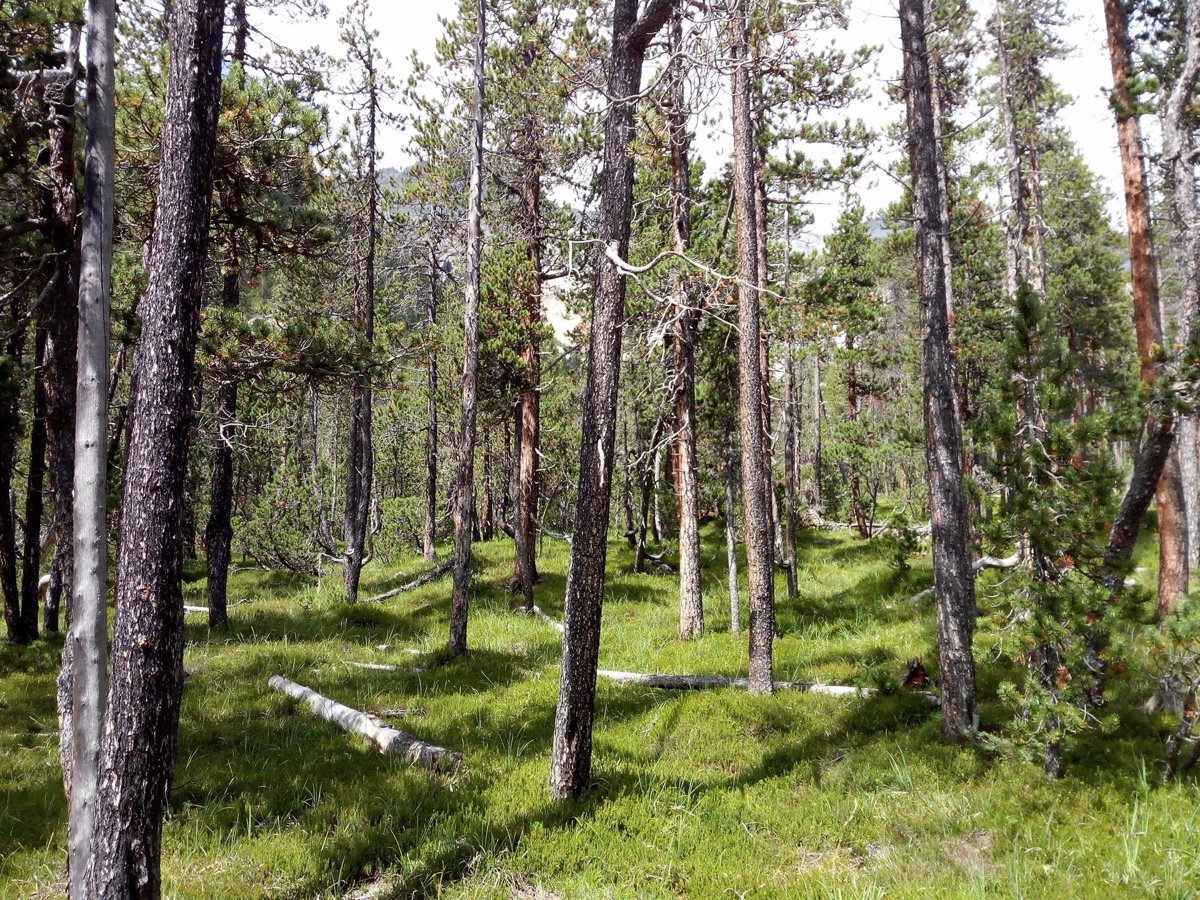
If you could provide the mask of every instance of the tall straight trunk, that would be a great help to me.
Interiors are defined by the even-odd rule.
[[[822,460],[823,440],[822,436],[823,402],[821,382],[821,370],[819,352],[814,354],[813,365],[813,395],[814,439],[813,468],[815,506],[818,513],[823,515],[822,476]]]
[[[760,277],[758,247],[763,235],[758,234],[755,199],[757,190],[747,34],[747,0],[726,0],[729,22],[730,55],[732,66],[734,184],[737,225],[739,358],[739,408],[744,536],[747,564],[750,624],[748,688],[753,694],[770,694],[773,690],[773,650],[774,624],[772,534],[768,481],[762,360],[764,351],[759,293]]]
[[[320,401],[315,381],[309,381],[309,432],[310,436],[309,489],[313,494],[317,511],[315,542],[319,548],[330,554],[335,552],[334,542],[330,528],[328,510],[325,503],[320,468],[321,457],[319,423]]]
[[[494,536],[494,511],[492,434],[489,429],[485,436],[482,452],[483,456],[483,494],[480,518],[481,541],[491,541]]]
[[[1177,81],[1172,89],[1163,118],[1163,158],[1168,171],[1169,203],[1176,229],[1181,271],[1180,323],[1175,336],[1175,345],[1185,351],[1193,341],[1193,323],[1200,300],[1200,211],[1197,207],[1196,176],[1194,159],[1196,118],[1190,103],[1200,77],[1200,0],[1188,0],[1185,7],[1184,60]],[[1191,415],[1181,419],[1176,440],[1176,455],[1183,495],[1187,540],[1185,566],[1171,593],[1164,596],[1161,577],[1158,604],[1159,617],[1169,613],[1185,587],[1189,568],[1196,565],[1200,547],[1200,469],[1197,459],[1197,429],[1200,419]]]
[[[115,139],[114,134],[115,0],[88,0],[86,12],[86,113],[77,330],[77,350],[73,458],[72,577],[61,673],[58,680],[60,752],[68,794],[68,895],[74,900],[87,898],[86,866],[92,853],[101,739],[107,699],[107,444],[109,372],[109,317],[113,216]]]
[[[639,437],[638,446],[638,478],[640,489],[640,498],[634,570],[638,572],[645,572],[647,553],[647,533],[650,521],[651,498],[654,487],[654,478],[653,461],[657,455],[657,449],[661,441],[665,421],[660,417],[648,445],[643,440],[640,424],[638,426]]]
[[[527,337],[521,356],[523,369],[521,391],[516,408],[517,452],[515,459],[515,492],[514,541],[515,545],[514,574],[521,591],[525,609],[531,613],[533,605],[533,588],[537,578],[535,543],[538,502],[538,445],[540,438],[540,339],[542,282],[541,277],[541,179],[538,165],[529,164],[522,185],[522,201],[526,232],[526,250],[532,274],[522,324]],[[528,123],[531,145],[537,132],[532,123]]]
[[[476,0],[476,21],[474,73],[473,132],[467,227],[467,266],[464,305],[464,337],[461,412],[457,450],[457,488],[454,499],[454,523],[455,533],[452,605],[448,647],[451,653],[462,653],[466,650],[474,501],[474,463],[477,412],[476,383],[479,356],[478,329],[480,297],[481,219],[483,184],[484,59],[486,44],[486,0]]]
[[[222,0],[175,0],[170,25],[170,56],[162,133],[157,214],[147,262],[148,280],[141,306],[142,332],[132,368],[131,407],[116,574],[116,607],[112,643],[112,679],[101,747],[92,847],[87,869],[86,896],[100,900],[159,897],[162,818],[174,769],[183,674],[183,620],[180,517],[191,432],[191,397],[199,316],[203,300],[221,78]]]
[[[216,411],[217,439],[212,450],[210,492],[210,510],[204,536],[206,552],[208,614],[210,627],[219,627],[227,622],[227,586],[233,533],[232,524],[234,461],[231,430],[236,420],[238,383],[230,378],[219,385],[216,392]],[[240,303],[241,271],[238,236],[235,229],[229,236],[229,260],[223,275],[222,304],[227,309],[236,308]],[[238,76],[244,88],[248,24],[245,0],[236,0],[232,5],[234,31],[231,61],[238,66]],[[236,218],[241,219],[244,203],[240,167],[236,168],[230,191],[229,204]]]
[[[785,394],[783,414],[784,464],[785,489],[784,530],[788,599],[795,599],[798,592],[796,554],[796,489],[795,468],[796,464],[795,415],[795,380],[793,350],[789,342],[785,349],[784,370]]]
[[[659,487],[662,480],[662,447],[660,441],[654,445],[653,453],[651,501],[652,505],[652,514],[651,521],[653,541],[660,545],[664,531],[662,524]]]
[[[438,468],[438,443],[437,392],[438,380],[437,349],[435,335],[437,326],[439,265],[436,253],[436,246],[431,242],[429,248],[428,272],[429,292],[427,312],[428,340],[426,384],[427,422],[425,454],[426,472],[424,521],[422,546],[424,559],[431,562],[436,556],[435,541],[436,537]]]
[[[347,485],[345,504],[343,581],[347,602],[357,602],[360,575],[365,561],[368,525],[372,503],[374,465],[372,380],[369,370],[357,375],[352,389],[348,432]],[[363,57],[367,94],[367,134],[365,184],[368,192],[365,257],[361,288],[355,295],[355,315],[362,328],[367,347],[373,353],[375,306],[375,271],[378,205],[378,188],[376,174],[376,135],[379,104],[373,47],[369,47]]]
[[[632,505],[633,471],[630,454],[629,431],[629,418],[628,413],[623,421],[622,469],[623,475],[622,498],[624,521],[624,535],[630,547],[635,549],[637,544],[635,524]]]
[[[639,19],[637,0],[614,0],[612,43],[604,131],[603,170],[597,244],[601,249],[597,266],[589,340],[587,375],[581,400],[581,439],[573,534],[565,600],[563,654],[553,742],[550,790],[556,800],[578,795],[590,780],[595,687],[605,572],[626,279],[618,264],[628,253],[634,164],[628,150],[635,131],[634,113],[646,48],[672,10],[674,0],[651,0]]]
[[[725,526],[728,586],[730,601],[731,635],[740,635],[741,629],[740,603],[736,543],[735,499],[736,481],[733,453],[734,435],[732,425],[728,428],[723,455],[724,459],[725,489]]]
[[[943,734],[949,743],[964,743],[975,730],[976,700],[972,645],[975,610],[974,577],[968,544],[968,518],[963,488],[961,433],[955,405],[953,361],[950,345],[940,227],[940,187],[937,174],[930,77],[923,0],[901,0],[899,8],[904,59],[904,83],[907,96],[908,144],[914,196],[923,357],[922,363],[926,460],[929,479],[939,666],[942,685]]]
[[[1142,382],[1153,384],[1159,376],[1161,368],[1153,348],[1163,343],[1157,272],[1151,227],[1149,191],[1141,149],[1141,125],[1126,82],[1132,72],[1127,10],[1123,0],[1104,0],[1107,36],[1113,80],[1112,100],[1117,123],[1127,221],[1134,322]],[[1162,491],[1162,476],[1172,450],[1176,422],[1169,404],[1148,413],[1145,435],[1135,458],[1127,489],[1109,534],[1105,552],[1106,582],[1113,592],[1119,591],[1124,577],[1121,568],[1130,556],[1151,497],[1158,493],[1159,503],[1171,503]],[[1097,634],[1089,642],[1093,644],[1091,665],[1096,671],[1095,693],[1103,689],[1103,664],[1098,655],[1100,638]],[[1189,334],[1195,311],[1185,308],[1181,330]]]
[[[3,595],[4,615],[9,641],[21,644],[31,642],[32,636],[26,634],[21,614],[16,527],[16,511],[14,507],[13,474],[16,458],[16,441],[19,418],[19,392],[15,392],[0,402],[0,591]],[[18,304],[18,291],[13,291],[10,296],[9,322],[11,329],[5,348],[6,354],[18,368],[21,364],[24,347],[24,328],[15,327],[21,314]]]
[[[46,595],[44,624],[47,632],[59,631],[59,608],[65,587],[69,591],[72,563],[72,491],[73,485],[76,361],[76,336],[78,324],[78,253],[75,131],[76,78],[72,77],[62,85],[51,108],[50,135],[50,197],[52,212],[52,243],[63,262],[46,316],[47,341],[42,378],[46,395],[45,421],[50,489],[53,500],[52,528],[54,552]],[[73,73],[76,68],[80,29],[72,28],[66,65]]]
[[[700,543],[698,517],[698,489],[696,465],[695,342],[698,314],[692,307],[684,275],[677,272],[674,290],[673,366],[675,381],[673,420],[673,472],[678,511],[679,599],[679,639],[699,638],[704,632],[704,615],[701,588]],[[672,170],[672,248],[679,253],[686,253],[690,246],[691,187],[687,114],[684,92],[683,34],[682,15],[677,9],[671,16],[670,33],[672,52],[677,54],[672,71],[670,130]]]
[[[217,432],[212,452],[211,467],[210,510],[204,536],[206,552],[208,617],[210,627],[219,627],[227,622],[227,585],[233,533],[232,524],[234,463],[232,428],[235,424],[238,386],[235,380],[227,380],[220,383],[216,392],[216,420]],[[228,308],[235,308],[240,302],[240,274],[236,266],[223,275],[222,304]]]
[[[852,509],[856,529],[861,537],[866,538],[869,534],[861,496],[860,474],[856,460],[852,459],[849,465],[849,481]],[[848,418],[851,423],[857,422],[859,415],[859,389],[856,364],[852,357],[847,366],[847,398]],[[854,349],[852,340],[847,340],[847,350],[853,353]]]
[[[44,327],[39,327],[35,336],[33,417],[31,421],[27,475],[21,586],[20,614],[23,635],[30,640],[38,637],[39,587],[41,560],[41,535],[44,506],[44,490],[46,467],[46,393],[42,376],[46,352],[47,332]]]

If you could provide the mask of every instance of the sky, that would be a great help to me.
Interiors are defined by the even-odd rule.
[[[1104,91],[1111,83],[1100,0],[1066,0],[1066,7],[1074,19],[1062,35],[1075,48],[1069,58],[1051,63],[1048,71],[1074,100],[1060,115],[1091,169],[1102,178],[1110,194],[1109,214],[1116,226],[1123,229],[1124,220],[1116,130]],[[903,111],[884,97],[886,82],[900,72],[899,25],[894,0],[852,0],[849,31],[830,34],[830,42],[846,49],[866,44],[882,47],[873,73],[867,76],[871,96],[851,111],[869,126],[881,130],[900,117]],[[430,61],[441,27],[438,17],[452,15],[458,0],[404,0],[400,2],[376,2],[372,22],[380,35],[379,46],[389,63],[393,80],[402,84],[409,76],[412,51]],[[317,46],[333,56],[340,55],[336,19],[346,7],[346,0],[327,0],[331,14],[327,21],[272,19],[258,24],[278,42],[290,47]],[[728,115],[712,126],[699,126],[695,146],[711,171],[723,164],[728,150]],[[900,190],[891,178],[873,170],[855,187],[869,211],[876,211],[895,199]],[[815,219],[807,237],[813,242],[830,230],[840,203],[839,194],[813,195],[809,210]],[[378,138],[383,165],[400,168],[411,162],[406,150],[407,137],[400,128],[385,127]],[[875,157],[884,168],[892,160],[886,151]],[[978,48],[981,62],[990,57],[991,47]],[[986,0],[979,0],[978,7],[987,7]]]

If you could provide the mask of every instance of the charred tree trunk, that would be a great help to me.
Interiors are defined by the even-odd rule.
[[[942,684],[943,731],[947,741],[957,744],[967,741],[975,728],[975,674],[972,645],[975,611],[974,578],[968,544],[968,522],[963,486],[961,435],[954,395],[953,357],[950,348],[940,225],[940,193],[934,149],[935,142],[925,19],[922,0],[902,0],[899,7],[904,58],[904,85],[907,93],[908,145],[913,186],[917,241],[917,265],[920,288],[923,355],[924,414],[932,532],[939,666]]]
[[[603,173],[597,242],[601,250],[598,260],[589,341],[587,376],[583,391],[579,471],[573,533],[565,599],[563,655],[553,743],[550,791],[556,800],[578,795],[590,780],[595,687],[605,573],[625,289],[625,277],[617,263],[628,255],[634,163],[628,151],[634,134],[634,99],[639,91],[646,47],[671,13],[674,0],[651,0],[641,18],[637,17],[638,0],[615,0],[604,132]]]
[[[474,114],[467,229],[467,265],[464,308],[464,354],[461,400],[461,413],[457,451],[457,488],[454,500],[454,522],[455,534],[452,605],[448,649],[453,654],[466,652],[474,501],[474,463],[477,412],[476,381],[479,357],[478,330],[480,297],[481,229],[481,212],[483,196],[484,59],[486,43],[485,0],[476,0],[476,19],[473,110]]]
[[[142,303],[142,333],[133,364],[130,421],[116,577],[116,608],[112,644],[112,680],[100,756],[100,770],[86,896],[100,900],[156,899],[161,893],[160,861],[162,820],[174,767],[183,675],[183,609],[181,583],[180,518],[191,430],[191,396],[199,315],[203,299],[221,77],[222,0],[179,0],[173,5],[170,28],[170,56],[162,136],[157,215],[148,260],[148,283]]]
[[[751,694],[772,694],[774,620],[772,538],[764,409],[762,322],[759,297],[760,280],[758,247],[761,236],[757,227],[754,135],[751,113],[746,0],[727,0],[731,62],[734,66],[732,93],[733,101],[734,183],[737,229],[739,356],[739,407],[744,537],[747,563],[750,618],[749,667],[748,683]]]

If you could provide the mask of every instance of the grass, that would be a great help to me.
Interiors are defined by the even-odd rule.
[[[1162,788],[1156,782],[1161,749],[1153,724],[1135,709],[1135,666],[1115,688],[1121,735],[1089,738],[1072,751],[1065,780],[1048,784],[1032,765],[941,745],[937,711],[910,697],[846,699],[791,693],[760,699],[732,690],[685,694],[599,683],[592,790],[577,803],[552,805],[546,794],[560,636],[544,623],[515,614],[503,585],[511,570],[511,546],[500,541],[479,545],[467,657],[441,660],[450,600],[446,578],[380,604],[342,604],[337,584],[264,572],[238,572],[230,584],[232,628],[212,634],[190,615],[178,766],[164,836],[164,895],[181,898],[333,897],[375,881],[379,897],[441,896],[449,898],[871,897],[1195,897],[1200,883],[1200,792],[1194,779]],[[780,580],[776,677],[868,684],[880,673],[899,676],[909,658],[935,659],[931,606],[894,603],[928,584],[928,565],[896,577],[876,547],[840,534],[808,534],[800,551],[800,598],[789,603]],[[59,641],[0,652],[0,897],[56,896],[62,879],[65,809],[57,760],[54,680]],[[603,667],[644,671],[742,674],[746,642],[730,635],[721,530],[711,525],[703,533],[707,634],[697,643],[676,641],[676,582],[672,577],[628,574],[633,554],[620,542],[611,547],[601,658]],[[265,685],[276,672],[465,754],[465,769],[452,779],[389,760]],[[536,603],[560,616],[567,547],[545,541]],[[364,593],[383,591],[424,567],[415,557],[372,564],[364,574]],[[983,695],[992,697],[998,680],[985,615],[978,651]],[[385,672],[347,667],[346,660],[394,663],[407,671]],[[203,603],[203,580],[186,584],[187,603]],[[984,722],[1003,716],[993,702],[984,704]]]

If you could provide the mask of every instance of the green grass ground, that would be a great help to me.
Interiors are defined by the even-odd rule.
[[[865,897],[1194,897],[1200,889],[1200,793],[1195,780],[1165,787],[1156,784],[1161,748],[1151,722],[1133,706],[1136,660],[1114,691],[1123,726],[1119,737],[1084,741],[1069,755],[1067,779],[1051,784],[1031,764],[941,746],[937,711],[913,697],[843,699],[792,693],[757,699],[735,690],[682,694],[601,682],[598,688],[593,790],[576,804],[554,805],[546,794],[560,636],[545,624],[513,613],[503,583],[512,570],[508,542],[480,544],[467,657],[438,665],[450,603],[446,578],[383,603],[348,606],[336,599],[337,585],[265,572],[240,572],[231,581],[232,629],[211,635],[199,621],[189,626],[179,760],[164,837],[164,894],[180,898],[333,897],[375,882],[377,898],[438,895],[450,898]],[[874,546],[842,535],[812,534],[803,538],[799,600],[788,603],[780,581],[776,677],[869,684],[881,673],[899,676],[910,657],[935,658],[930,604],[894,604],[927,584],[927,564],[897,578]],[[62,876],[65,810],[58,763],[53,685],[59,642],[0,651],[0,897],[56,896]],[[722,537],[709,526],[703,547],[708,633],[698,643],[677,642],[674,577],[628,574],[632,555],[622,543],[611,546],[601,665],[641,671],[743,674],[747,644],[730,635]],[[451,779],[385,757],[266,686],[276,672],[466,755],[464,770]],[[560,616],[567,548],[546,541],[537,604]],[[385,590],[422,567],[415,557],[368,566],[363,591]],[[998,679],[985,615],[978,650],[983,696],[993,696]],[[345,665],[348,660],[401,664],[403,672],[365,670]],[[187,584],[188,603],[203,603],[203,580]],[[985,724],[1003,715],[992,702],[984,707]]]

